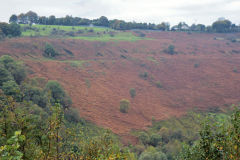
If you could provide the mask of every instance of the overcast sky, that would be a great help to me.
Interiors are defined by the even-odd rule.
[[[0,21],[8,21],[9,17],[13,14],[17,14],[24,13],[30,10],[34,11],[38,13],[38,15],[45,16],[55,15],[57,17],[61,17],[69,15],[80,17],[91,18],[97,18],[101,16],[106,16],[110,19],[122,19],[127,21],[146,22],[156,23],[165,22],[170,22],[171,25],[175,24],[181,21],[184,21],[189,24],[196,23],[201,23],[209,25],[220,17],[224,17],[228,19],[237,24],[240,24],[240,0],[1,0],[0,9]]]

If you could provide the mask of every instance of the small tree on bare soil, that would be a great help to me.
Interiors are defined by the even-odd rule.
[[[122,99],[120,102],[120,111],[123,113],[128,113],[129,107],[129,101],[125,99]]]

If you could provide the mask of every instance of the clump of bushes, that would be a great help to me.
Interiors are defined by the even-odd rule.
[[[99,52],[97,52],[96,56],[103,56],[103,54]]]
[[[9,71],[2,65],[0,65],[0,85],[1,87],[3,83],[7,81],[14,79],[13,78]]]
[[[12,80],[14,79],[18,85],[19,84],[26,78],[26,73],[24,68],[22,64],[21,63],[17,63],[14,59],[7,55],[5,55],[0,58],[0,84],[1,86],[4,81]]]
[[[62,108],[69,108],[72,103],[71,99],[66,93],[60,84],[56,81],[50,81],[46,84],[45,89],[46,90],[44,91],[52,93],[51,94],[51,98],[52,96],[51,100],[52,104],[59,103],[64,107]]]
[[[158,134],[155,133],[150,136],[149,145],[151,145],[155,147],[162,141],[162,137]]]
[[[232,43],[236,43],[238,41],[236,39],[232,39],[231,41]]]
[[[240,52],[240,51],[236,50],[232,50],[232,53],[239,54]]]
[[[235,67],[233,70],[234,73],[238,73],[238,71]]]
[[[93,33],[95,31],[93,29],[89,29],[88,32]]]
[[[144,32],[139,31],[135,31],[136,34],[140,37],[145,37],[147,35],[143,33]]]
[[[84,30],[79,30],[78,29],[77,34],[81,34],[84,33]]]
[[[163,152],[159,151],[153,147],[149,147],[145,150],[147,151],[145,151],[140,155],[139,160],[165,160],[169,159],[167,157]]]
[[[64,111],[64,116],[66,120],[70,122],[74,122],[77,123],[81,121],[81,119],[80,119],[78,110],[74,108],[69,108]]]
[[[14,59],[7,55],[5,55],[0,58],[0,88],[6,95],[14,97],[17,101],[20,101],[22,97],[21,93],[20,92],[19,84],[26,78],[26,74],[25,71],[20,63],[17,63]]]
[[[172,55],[177,54],[177,52],[175,50],[175,46],[173,45],[169,45],[167,49],[164,50],[165,53]]]
[[[114,37],[115,35],[115,33],[111,31],[109,33],[110,37]]]
[[[120,112],[124,113],[128,113],[129,108],[130,106],[129,105],[129,101],[125,99],[122,99],[120,102]]]
[[[199,66],[199,64],[197,62],[195,65],[194,63],[194,68],[198,68]]]
[[[15,23],[8,24],[3,22],[1,22],[0,25],[0,38],[1,36],[3,37],[7,36],[8,37],[16,37],[21,35],[21,29],[20,25],[19,25]]]
[[[31,101],[35,104],[37,104],[39,106],[43,108],[46,108],[48,101],[48,97],[47,95],[42,88],[38,87],[34,84],[23,84],[22,86],[21,84],[21,89],[23,93],[23,100],[27,101]]]
[[[72,31],[70,31],[64,34],[67,36],[74,37],[75,35],[76,34]]]
[[[124,59],[126,59],[128,58],[124,55],[119,56]]]
[[[0,39],[1,41],[4,37],[4,34],[0,28]]]
[[[53,47],[53,46],[48,43],[46,43],[45,46],[44,52],[44,56],[52,58],[58,55],[58,53]]]
[[[135,88],[131,88],[129,91],[130,94],[133,99],[136,95],[136,91]]]
[[[163,88],[163,87],[160,81],[157,81],[156,84],[157,88]]]
[[[57,81],[50,81],[46,84],[44,89],[40,88],[40,87],[33,83],[32,84],[28,84],[26,83],[30,80],[27,78],[25,69],[23,65],[6,54],[5,56],[0,57],[0,88],[6,95],[11,96],[18,102],[23,101],[30,101],[39,106],[43,108],[47,107],[48,99],[50,99],[51,104],[60,103],[63,107],[64,108],[68,108],[70,107],[72,103],[71,99]]]
[[[152,133],[149,135],[148,133],[144,132],[140,132],[138,138],[142,143],[142,144],[146,145],[150,145],[156,147],[162,140],[162,139],[161,135],[160,135],[156,133]]]
[[[145,145],[149,144],[150,139],[149,135],[145,132],[140,132],[138,138],[141,142]]]
[[[7,95],[14,97],[17,101],[21,100],[20,88],[19,87],[15,81],[13,80],[9,80],[11,81],[4,82],[1,88],[2,88],[3,92]]]
[[[145,37],[147,35],[143,33],[140,33],[139,36],[141,37]]]
[[[58,30],[55,28],[54,27],[51,31],[51,34],[54,35],[58,34]]]
[[[148,72],[142,72],[144,73],[140,73],[139,76],[140,77],[146,79],[148,78]]]

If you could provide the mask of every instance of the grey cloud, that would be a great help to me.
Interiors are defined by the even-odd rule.
[[[227,5],[230,3],[239,1],[237,0],[221,0],[213,2],[210,1],[206,3],[202,4],[186,4],[182,6],[178,7],[175,7],[175,9],[186,11],[197,12],[195,11],[207,10],[211,11],[213,10],[220,9],[218,8],[222,9]]]
[[[200,23],[210,24],[214,20],[219,17],[225,17],[230,19],[235,23],[240,23],[240,19],[236,16],[240,14],[240,6],[239,0],[166,0],[98,0],[43,0],[39,1],[29,0],[10,0],[6,1],[2,0],[0,8],[1,12],[0,17],[0,21],[8,21],[8,19],[13,13],[18,14],[31,10],[35,11],[40,15],[48,16],[53,14],[59,17],[69,15],[90,18],[95,18],[99,17],[103,15],[108,17],[111,19],[115,18],[122,19],[129,21],[135,20],[139,22],[153,22],[158,23],[164,21],[168,21],[172,24],[176,24],[177,22],[185,20],[188,23],[192,23],[196,21],[196,20]],[[229,4],[237,4],[234,6]],[[236,5],[239,5],[237,8]]]

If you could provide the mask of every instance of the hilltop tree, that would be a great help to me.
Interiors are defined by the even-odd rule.
[[[33,12],[34,11],[30,11],[26,13],[25,16],[26,16],[28,21],[30,24],[35,23],[39,22],[38,21],[38,17],[37,13]]]
[[[177,26],[179,30],[183,31],[188,30],[189,26],[184,22],[180,22]]]
[[[228,20],[219,20],[221,21],[217,21],[212,24],[212,27],[215,32],[221,33],[230,32],[231,30],[231,26],[232,22]]]
[[[48,22],[48,18],[44,16],[38,18],[40,19],[38,20],[39,24],[44,24],[45,26]]]
[[[17,15],[14,14],[10,17],[9,22],[10,23],[17,23],[18,19]]]
[[[165,22],[162,23],[157,25],[157,29],[160,30],[165,31],[169,30],[170,25],[167,23],[163,23]]]
[[[111,28],[118,30],[124,30],[131,29],[129,28],[130,24],[125,22],[126,21],[118,20],[115,20],[111,21]]]
[[[18,15],[18,19],[20,24],[27,24],[28,23],[27,18],[27,17],[24,13],[20,13],[22,14]]]
[[[205,31],[205,27],[206,29],[205,25],[201,24],[197,24],[196,26],[196,24],[192,24],[190,28],[191,31],[196,31],[201,32]]]
[[[48,24],[50,25],[54,25],[56,22],[56,17],[53,15],[51,15],[48,20]]]
[[[63,24],[68,26],[73,25],[72,21],[73,23],[73,17],[68,15],[63,19]]]
[[[107,18],[108,17],[102,16],[98,19],[98,25],[101,26],[107,26],[105,27],[109,26],[109,22]]]

